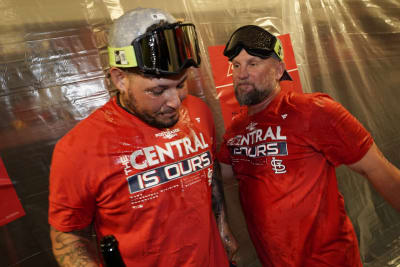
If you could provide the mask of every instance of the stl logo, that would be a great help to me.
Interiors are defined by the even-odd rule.
[[[286,166],[282,164],[282,160],[276,159],[274,156],[271,161],[272,170],[277,174],[286,173]]]

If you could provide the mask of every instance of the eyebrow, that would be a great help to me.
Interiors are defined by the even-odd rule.
[[[245,63],[258,62],[262,62],[263,60],[262,58],[256,57],[252,57],[254,58],[250,58],[245,61]],[[239,62],[234,59],[230,62],[233,64],[240,64],[240,62]]]

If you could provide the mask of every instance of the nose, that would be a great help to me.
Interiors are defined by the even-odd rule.
[[[237,78],[243,80],[243,79],[247,79],[249,76],[249,74],[246,66],[241,66],[236,69]]]
[[[183,100],[186,96],[186,93],[184,89],[170,88],[172,89],[167,90],[168,92],[167,91],[165,95],[166,99],[166,105],[171,108],[176,109],[178,109],[180,106]]]

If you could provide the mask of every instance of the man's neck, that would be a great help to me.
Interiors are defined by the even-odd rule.
[[[276,87],[272,90],[270,94],[261,102],[257,104],[249,106],[248,107],[248,115],[250,116],[259,112],[265,109],[278,94],[281,90],[279,83],[277,83]]]
[[[126,111],[131,114],[135,116],[136,116],[134,112],[126,106],[120,93],[118,92],[116,97],[117,99],[117,104]]]

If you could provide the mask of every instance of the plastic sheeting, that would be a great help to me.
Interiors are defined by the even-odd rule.
[[[47,219],[48,174],[53,144],[78,122],[107,101],[112,90],[104,72],[107,65],[105,49],[106,45],[105,33],[109,24],[126,10],[138,7],[158,7],[166,10],[178,17],[195,23],[200,34],[203,62],[200,69],[193,70],[189,81],[192,93],[204,98],[212,109],[220,138],[224,130],[221,109],[213,81],[206,47],[225,44],[231,32],[240,26],[247,24],[259,25],[276,34],[290,34],[304,92],[327,92],[352,112],[371,132],[382,151],[392,163],[400,167],[400,113],[397,101],[400,97],[400,4],[398,0],[255,0],[249,1],[229,0],[171,0],[167,1],[87,0],[56,1],[52,0],[0,0],[1,15],[0,23],[0,154],[27,215],[0,228],[0,256],[2,266],[56,266],[51,253]],[[361,254],[365,267],[400,266],[400,214],[387,205],[375,192],[364,179],[341,166],[338,170],[339,186],[345,198],[348,211],[359,237]],[[231,225],[240,243],[239,266],[260,266],[248,236],[238,200],[236,184],[226,184],[225,188]]]

